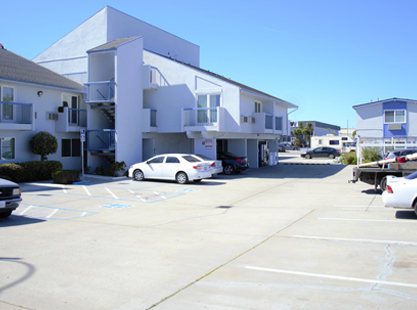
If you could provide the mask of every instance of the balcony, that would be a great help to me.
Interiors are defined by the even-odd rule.
[[[113,129],[105,129],[101,130],[86,130],[86,150],[91,151],[99,151],[103,153],[115,152],[115,140],[116,142],[115,135],[116,131]]]
[[[34,120],[33,105],[26,103],[6,102],[0,101],[0,130],[33,130],[33,118]]]
[[[87,125],[87,110],[83,109],[77,109],[65,107],[60,107],[58,110],[58,119],[56,123],[56,128],[55,128],[57,132],[78,132],[82,129],[86,129]]]
[[[114,103],[114,99],[116,83],[113,81],[104,81],[100,82],[93,82],[85,83],[85,84],[87,88],[87,93],[85,101],[87,103]]]
[[[255,113],[254,115],[255,119],[255,123],[253,126],[253,133],[275,133],[275,132],[273,128],[273,116],[274,115],[263,112],[259,113]]]
[[[153,109],[143,109],[142,118],[142,132],[156,132],[157,130],[157,118],[156,120],[157,114],[157,110]]]
[[[225,116],[225,109],[221,107],[213,107],[209,108],[184,108],[182,118],[182,128],[186,131],[221,131],[221,128],[223,128],[222,121]]]

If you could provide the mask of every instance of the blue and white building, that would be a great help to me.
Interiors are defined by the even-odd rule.
[[[382,148],[384,152],[388,149],[396,148],[417,147],[417,100],[397,98],[394,97],[389,99],[381,100],[353,106],[356,112],[356,135],[360,146],[377,146]]]
[[[86,94],[84,98],[87,111],[86,165],[93,169],[113,161],[124,161],[128,166],[158,154],[170,152],[194,152],[214,158],[219,149],[247,156],[251,167],[258,167],[261,161],[265,162],[264,154],[269,154],[272,164],[276,163],[278,143],[290,135],[288,109],[298,108],[294,104],[200,68],[200,47],[194,44],[108,6],[96,14],[34,58],[35,62],[77,82],[85,84]]]

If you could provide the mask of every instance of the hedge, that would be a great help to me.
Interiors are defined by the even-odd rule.
[[[0,165],[0,175],[8,178],[17,183],[23,182],[27,182],[48,180],[52,180],[52,173],[57,171],[62,170],[62,163],[57,161],[31,161],[33,162],[13,163]]]
[[[77,170],[60,170],[62,171],[57,171],[52,173],[52,179],[53,179],[55,183],[62,184],[71,184],[80,180],[79,177],[79,173],[81,173]]]

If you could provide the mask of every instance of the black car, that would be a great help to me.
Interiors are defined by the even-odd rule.
[[[18,184],[4,179],[0,179],[0,218],[5,218],[11,215],[14,210],[18,208],[19,205],[22,200],[21,195],[21,190]]]
[[[242,156],[238,156],[229,152],[218,152],[217,154],[217,158],[218,160],[222,160],[223,172],[225,174],[229,175],[235,173],[239,173],[249,168],[247,157]]]
[[[315,158],[319,158],[328,157],[329,159],[333,159],[338,156],[340,156],[340,151],[336,149],[329,147],[320,147],[316,148],[300,155],[302,157],[303,157],[307,159]]]

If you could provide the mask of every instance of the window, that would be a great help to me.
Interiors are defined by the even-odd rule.
[[[192,156],[182,156],[182,158],[189,162],[193,163],[194,162],[200,162],[200,160]]]
[[[62,139],[61,148],[61,156],[64,157],[80,157],[81,155],[81,143],[80,139]]]
[[[176,157],[167,157],[166,162],[167,163],[180,163],[179,159]]]
[[[260,113],[261,111],[261,103],[259,102],[255,102],[255,113]]]
[[[15,138],[1,138],[1,159],[4,160],[11,160],[15,159]]]
[[[405,110],[385,110],[384,113],[384,122],[389,124],[390,123],[406,123],[406,115]]]
[[[206,94],[204,95],[198,95],[197,102],[197,108],[200,108],[197,112],[197,117],[198,123],[216,123],[217,121],[217,107],[220,107],[220,98],[221,98],[220,94]]]
[[[275,117],[275,129],[278,130],[282,130],[282,117]]]
[[[67,94],[63,94],[62,97],[62,105],[70,108],[75,110],[71,110],[70,110],[68,114],[68,120],[69,124],[77,124],[78,122],[78,111],[75,109],[78,109],[79,108],[78,103],[78,96],[75,96]]]
[[[318,144],[321,145],[322,145],[322,140],[318,140]]]
[[[9,121],[13,121],[14,117],[14,106],[11,104],[7,104],[3,103],[2,102],[1,115],[2,120]],[[10,87],[3,86],[2,88],[1,86],[1,99],[0,101],[5,102],[14,102],[14,88]]]
[[[160,157],[153,158],[152,160],[148,161],[148,164],[158,164],[163,163],[165,157],[164,156],[160,156]]]
[[[329,144],[332,145],[339,145],[339,140],[329,140]]]

